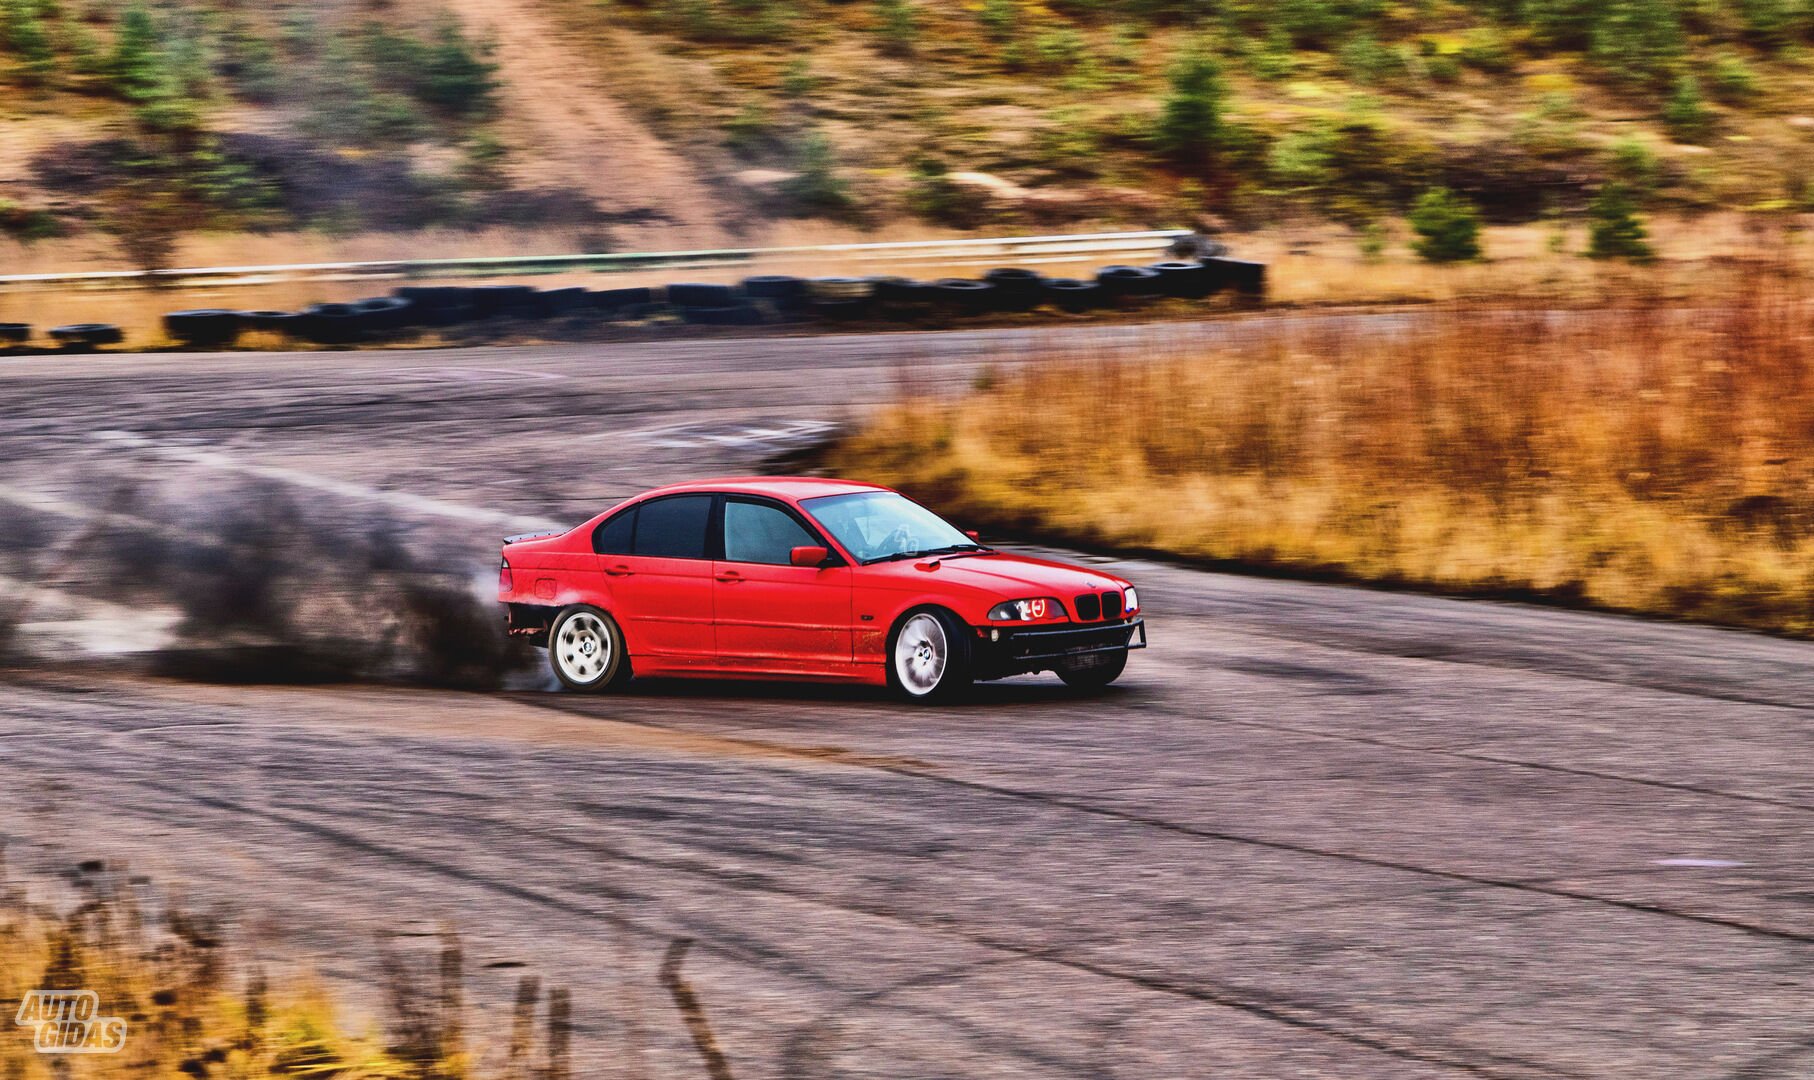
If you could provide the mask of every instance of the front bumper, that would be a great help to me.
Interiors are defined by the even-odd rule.
[[[978,628],[979,637],[975,653],[977,677],[987,679],[1055,669],[1064,662],[1088,655],[1128,651],[1148,647],[1144,619],[1136,618],[1120,622],[1078,625],[1072,624],[1022,629],[994,626]]]

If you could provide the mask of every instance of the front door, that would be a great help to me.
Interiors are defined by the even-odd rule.
[[[774,674],[831,675],[847,674],[852,660],[852,571],[849,566],[797,567],[791,564],[791,551],[798,546],[829,546],[782,504],[730,495],[724,504],[722,558],[714,564],[716,641],[719,665],[726,669]]]

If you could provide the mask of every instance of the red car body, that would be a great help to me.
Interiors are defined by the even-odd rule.
[[[1129,582],[1101,571],[989,550],[887,488],[817,478],[738,478],[679,484],[639,495],[564,533],[511,538],[503,548],[499,595],[512,633],[549,646],[556,673],[571,688],[590,689],[588,655],[607,654],[613,670],[596,677],[600,686],[637,676],[688,676],[835,681],[894,686],[917,698],[934,696],[913,673],[916,660],[952,668],[951,684],[1051,669],[1082,685],[1102,685],[1119,674],[1129,649],[1146,645],[1137,596]],[[940,659],[900,644],[907,624],[946,654]],[[938,554],[901,550],[927,534],[946,544]],[[869,534],[901,522],[887,538]],[[565,672],[559,652],[573,661]]]

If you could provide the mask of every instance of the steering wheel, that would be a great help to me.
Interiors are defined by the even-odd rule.
[[[886,537],[881,546],[880,550],[890,554],[916,550],[916,544],[915,535],[905,523],[899,525]]]

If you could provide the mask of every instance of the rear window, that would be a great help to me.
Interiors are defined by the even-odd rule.
[[[610,555],[628,555],[633,553],[634,533],[638,508],[633,507],[612,517],[596,528],[592,544],[596,553]]]
[[[708,528],[713,500],[711,495],[690,495],[661,499],[641,504],[637,509],[635,529],[634,554],[643,557],[702,559],[706,557]]]

